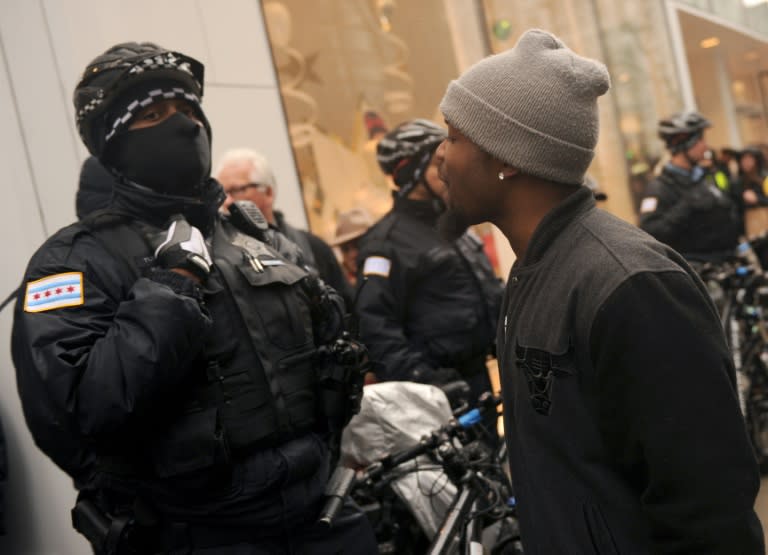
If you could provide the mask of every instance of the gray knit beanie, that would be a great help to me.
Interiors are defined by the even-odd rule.
[[[526,32],[512,49],[483,59],[450,83],[440,106],[447,121],[478,146],[495,157],[527,174],[561,183],[580,184],[593,157],[599,129],[597,99],[609,89],[610,83],[608,72],[602,63],[576,55],[560,39],[545,31],[533,29]]]

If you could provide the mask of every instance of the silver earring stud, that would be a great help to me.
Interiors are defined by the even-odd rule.
[[[505,179],[505,175],[504,175],[503,171],[500,171],[498,175],[498,179],[500,180],[504,180]]]

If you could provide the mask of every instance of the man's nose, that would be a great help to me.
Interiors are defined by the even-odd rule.
[[[438,146],[438,147],[435,152],[435,157],[438,161],[442,161],[442,160],[444,156],[444,146],[446,142],[447,139],[444,139]]]
[[[171,105],[168,109],[168,117],[173,116],[178,113],[186,117],[186,118],[195,125],[189,127],[189,131],[191,132],[192,136],[196,136],[201,130],[203,126],[201,122],[196,119],[183,111],[181,106]]]

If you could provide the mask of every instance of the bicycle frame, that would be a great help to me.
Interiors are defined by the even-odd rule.
[[[476,509],[476,504],[478,492],[470,487],[461,487],[444,520],[443,525],[439,530],[428,551],[428,555],[448,555],[456,552],[456,544],[464,543],[463,550],[459,544],[459,553],[472,554],[472,543],[479,543],[479,528],[474,519],[467,520],[467,516]]]

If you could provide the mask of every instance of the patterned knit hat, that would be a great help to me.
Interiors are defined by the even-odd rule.
[[[597,99],[610,88],[610,79],[605,66],[599,62],[575,54],[560,39],[545,31],[533,29],[526,32],[512,49],[486,58],[477,63],[450,84],[439,107],[448,122],[486,152],[527,174],[565,184],[581,184],[587,169],[593,158],[599,130]]]
[[[210,139],[211,135],[210,125],[202,109],[199,97],[182,83],[168,79],[161,79],[142,82],[127,90],[113,102],[106,116],[106,125],[104,139],[105,147],[116,136],[122,132],[126,131],[133,122],[135,116],[145,108],[155,102],[168,99],[180,99],[188,101],[191,105],[207,131]]]
[[[210,138],[210,128],[199,105],[203,94],[204,65],[193,58],[182,53],[168,50],[154,43],[146,42],[127,42],[114,45],[89,63],[75,87],[73,98],[77,128],[83,142],[91,154],[101,160],[107,141],[120,132],[139,108],[139,104],[149,98],[154,101],[162,95],[166,98],[183,97],[192,102],[201,117]],[[159,89],[159,93],[151,94]]]

